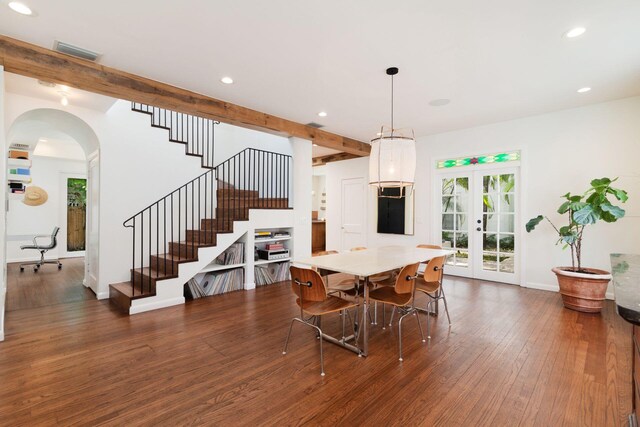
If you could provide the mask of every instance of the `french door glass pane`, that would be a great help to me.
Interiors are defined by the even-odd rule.
[[[494,252],[489,252],[483,251],[483,270],[493,271],[497,271],[497,254]]]
[[[513,253],[509,254],[503,254],[505,253],[499,255],[499,271],[501,272],[510,273],[514,273],[514,257]]]
[[[453,213],[455,208],[454,203],[454,197],[452,196],[443,196],[442,199],[442,212],[449,212]]]
[[[514,273],[515,222],[515,174],[502,174],[500,175],[485,175],[482,182],[483,212],[482,224],[483,242],[483,261],[482,266],[483,270],[510,273]]]
[[[448,248],[455,249],[455,254],[447,258],[447,264],[464,267],[468,267],[468,233],[469,191],[469,177],[459,177],[457,178],[443,178],[441,182],[441,194],[442,202],[441,209],[442,231],[442,246]]]

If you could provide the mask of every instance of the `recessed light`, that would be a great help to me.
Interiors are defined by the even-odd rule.
[[[314,143],[313,146],[316,147],[319,145]]]
[[[322,111],[318,113],[318,116],[321,117],[326,117],[327,115],[327,113],[323,111]]]
[[[63,94],[61,98],[61,105],[66,106],[68,106],[69,102],[68,98],[66,94]]]
[[[221,78],[221,82],[225,84],[232,84],[234,82],[232,78],[226,76]]]
[[[69,91],[69,87],[65,85],[60,85],[59,87],[60,91],[64,92],[68,92]]]
[[[582,27],[575,27],[565,33],[565,37],[570,38],[574,38],[579,36],[585,33],[586,32],[586,28]]]
[[[577,92],[580,93],[585,93],[590,91],[592,89],[589,87],[585,87],[578,89]]]
[[[33,15],[33,12],[29,7],[22,3],[18,2],[9,2],[8,5],[12,10],[20,14],[24,15],[29,16]]]
[[[446,99],[442,98],[444,99],[435,99],[429,102],[429,106],[430,105],[435,107],[444,106],[450,103],[450,99]]]

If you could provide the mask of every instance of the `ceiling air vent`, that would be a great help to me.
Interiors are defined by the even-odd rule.
[[[311,122],[306,124],[306,126],[308,126],[319,129],[323,127],[324,127],[324,125],[314,122]]]
[[[53,50],[79,58],[87,60],[94,62],[98,60],[101,55],[95,52],[82,48],[63,42],[55,40]]]
[[[24,150],[28,150],[30,147],[30,145],[29,144],[19,143],[13,143],[11,144],[10,145],[10,149]]]

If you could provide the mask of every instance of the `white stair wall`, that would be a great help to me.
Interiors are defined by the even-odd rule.
[[[245,249],[245,289],[251,289],[255,287],[254,276],[253,244],[254,230],[264,228],[293,227],[294,219],[293,210],[265,209],[250,209],[248,221],[234,221],[233,233],[223,233],[217,235],[217,246],[198,249],[198,261],[180,264],[177,278],[157,281],[155,296],[133,300],[128,314],[135,314],[185,303],[184,292],[184,284],[196,275],[232,244],[236,242],[243,234],[248,233],[247,245]]]

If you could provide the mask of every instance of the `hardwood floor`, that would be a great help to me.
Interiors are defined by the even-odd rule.
[[[95,299],[95,294],[83,285],[84,271],[84,257],[62,259],[63,268],[59,271],[56,265],[46,264],[35,274],[31,266],[25,266],[24,272],[20,272],[19,263],[13,263],[7,264],[7,279],[6,310],[10,311],[33,308],[69,302]]]
[[[3,425],[267,425],[313,424],[424,425],[623,426],[631,409],[631,329],[615,312],[614,305],[608,301],[602,316],[580,314],[563,308],[558,294],[486,282],[447,278],[445,283],[453,324],[449,331],[444,313],[434,322],[433,338],[429,344],[421,343],[415,321],[404,322],[404,363],[397,361],[397,329],[372,328],[369,357],[362,358],[330,344],[325,344],[325,378],[319,375],[319,348],[313,333],[296,324],[287,356],[281,354],[287,326],[297,311],[289,285],[285,283],[194,301],[185,305],[128,317],[111,308],[107,301],[79,301],[7,312],[6,342],[0,343],[0,419]],[[325,331],[339,333],[338,315],[325,319]]]

